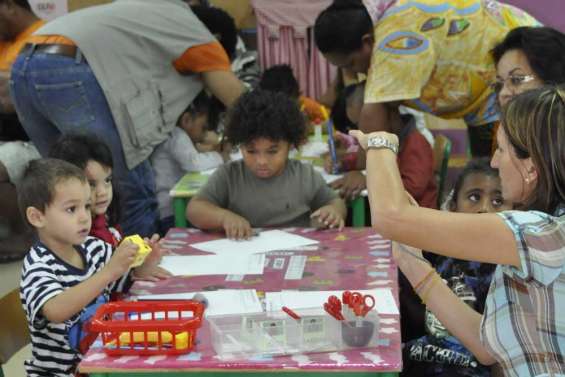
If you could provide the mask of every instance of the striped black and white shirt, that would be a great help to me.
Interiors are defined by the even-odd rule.
[[[20,295],[23,307],[27,317],[32,344],[32,359],[24,362],[29,377],[62,376],[72,376],[81,358],[80,353],[71,345],[69,333],[74,326],[80,326],[88,309],[86,308],[62,323],[51,323],[43,315],[41,309],[47,301],[66,290],[86,280],[102,269],[109,261],[112,255],[112,247],[98,238],[88,237],[84,244],[76,247],[83,260],[84,269],[79,269],[67,263],[61,259],[41,243],[34,245],[25,257],[20,285]],[[119,280],[109,285],[89,306],[101,301],[108,302],[111,292],[122,291],[129,287],[129,273]]]

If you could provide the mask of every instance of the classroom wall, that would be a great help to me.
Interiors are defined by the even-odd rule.
[[[535,17],[545,25],[553,27],[565,33],[565,19],[563,9],[565,5],[564,0],[501,0],[502,2],[514,5],[526,11]]]
[[[111,2],[113,0],[68,0],[68,8],[69,12],[90,6],[103,4]]]
[[[256,20],[249,0],[211,0],[210,2],[215,6],[219,7],[223,9],[227,12],[234,18],[236,25],[238,29],[247,29],[256,27]]]

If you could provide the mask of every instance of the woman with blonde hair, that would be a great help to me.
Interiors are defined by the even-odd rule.
[[[365,134],[359,131],[350,131],[367,151],[367,176],[373,228],[387,238],[396,241],[393,253],[398,265],[428,308],[449,331],[456,337],[485,365],[498,363],[506,376],[565,376],[565,317],[558,312],[565,310],[565,216],[565,120],[565,90],[557,87],[543,87],[516,96],[505,107],[502,114],[502,124],[497,133],[498,147],[490,164],[499,170],[504,198],[514,203],[514,210],[499,213],[473,214],[446,212],[412,206],[405,194],[398,170],[396,152],[399,142],[395,135],[383,132]],[[419,249],[432,250],[438,254],[461,259],[497,264],[482,316],[458,298],[441,280],[436,272],[422,257]]]

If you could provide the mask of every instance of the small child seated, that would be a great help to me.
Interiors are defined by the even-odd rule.
[[[20,285],[21,299],[28,322],[32,345],[32,359],[25,362],[27,376],[73,376],[82,354],[88,347],[93,338],[81,328],[100,304],[107,302],[111,293],[128,289],[131,280],[130,267],[135,259],[138,247],[131,242],[123,242],[113,252],[111,245],[88,235],[91,227],[91,197],[89,184],[82,170],[76,166],[58,159],[42,159],[31,161],[26,169],[18,191],[19,206],[27,222],[37,232],[38,240],[30,249],[24,260]],[[142,278],[159,263],[161,251],[157,242],[148,241],[153,250],[142,266],[135,268],[136,276]]]
[[[454,376],[458,377],[469,376],[490,377],[490,368],[479,364],[472,355],[457,339],[452,336],[430,311],[426,311],[425,316],[425,328],[427,335],[407,342],[404,353],[405,370],[403,375],[414,376]],[[512,209],[512,205],[503,199],[500,180],[497,169],[491,168],[488,158],[482,158],[469,161],[462,172],[458,177],[446,206],[449,211],[468,213],[493,213]],[[442,256],[430,255],[438,272],[459,297],[480,313],[484,312],[484,307],[488,291],[496,265],[471,261],[466,261]],[[412,299],[419,303],[420,299],[413,293]],[[427,353],[428,357],[422,358],[423,353]],[[453,355],[448,358],[441,355]]]
[[[265,70],[262,75],[259,84],[260,89],[284,93],[294,100],[298,101],[301,111],[307,116],[308,120],[311,124],[318,124],[327,120],[329,112],[319,103],[313,99],[300,94],[299,84],[295,77],[291,66],[286,64],[275,65]]]
[[[177,124],[169,138],[155,149],[151,157],[151,162],[155,175],[156,189],[160,215],[160,231],[163,235],[174,223],[172,201],[168,191],[188,172],[197,172],[217,167],[227,160],[229,156],[220,154],[220,144],[207,143],[205,138],[210,138],[210,133],[206,132],[208,121],[208,113],[210,108],[211,100],[203,90],[179,118]]]
[[[413,116],[394,112],[388,120],[391,126],[391,131],[398,136],[400,144],[398,159],[399,170],[405,189],[422,207],[437,208],[437,185],[433,170],[433,152],[431,146],[422,134],[417,130]],[[366,189],[366,178],[360,169],[364,169],[364,158],[360,160],[357,157],[358,151],[343,155],[342,160],[347,162],[351,171],[347,172],[343,178],[333,182],[330,187],[340,190],[340,194],[346,198],[353,198],[359,195],[362,190]],[[359,83],[350,93],[346,100],[348,117],[355,125],[359,119],[363,102],[365,83]],[[325,167],[329,172],[329,164],[325,163]],[[355,161],[351,164],[350,157],[354,157]]]
[[[346,214],[345,204],[326,184],[322,177],[312,166],[296,160],[288,160],[288,154],[291,146],[298,147],[304,140],[305,126],[304,118],[295,102],[285,94],[257,89],[240,97],[229,115],[225,137],[234,145],[239,145],[244,160],[230,162],[218,168],[198,194],[189,202],[186,213],[188,220],[194,225],[202,229],[223,229],[229,238],[241,239],[252,236],[252,227],[283,227],[290,226],[307,227],[313,225],[317,227],[342,228]]]

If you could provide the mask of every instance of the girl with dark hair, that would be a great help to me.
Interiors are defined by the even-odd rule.
[[[364,132],[390,130],[386,120],[391,106],[405,105],[444,118],[463,118],[468,126],[471,143],[471,151],[474,156],[489,156],[491,147],[491,128],[498,119],[493,92],[490,86],[495,77],[495,66],[490,51],[512,28],[524,25],[536,25],[537,21],[517,8],[491,0],[487,2],[480,0],[462,1],[450,0],[334,0],[332,4],[318,16],[314,29],[316,44],[329,62],[338,67],[367,75],[367,85],[364,104],[359,126]]]
[[[67,161],[80,168],[84,171],[91,189],[91,204],[92,224],[90,235],[99,238],[115,247],[119,244],[123,237],[119,224],[121,215],[121,211],[118,193],[115,189],[113,178],[113,159],[109,147],[101,140],[94,135],[86,134],[65,134],[51,148],[49,157]]]

